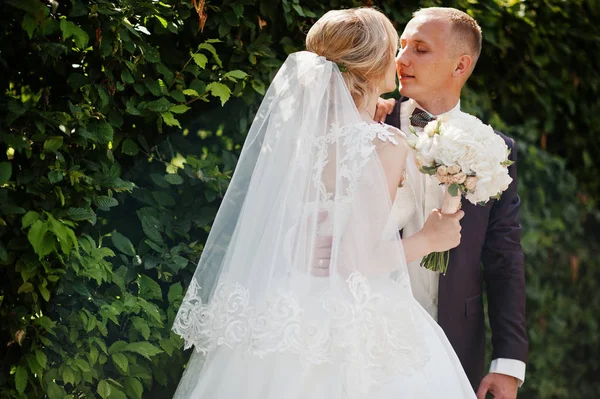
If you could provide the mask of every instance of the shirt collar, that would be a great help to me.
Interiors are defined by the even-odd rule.
[[[403,112],[407,115],[411,115],[415,108],[420,108],[426,111],[428,111],[427,110],[419,105],[415,100],[411,99],[407,100],[409,106],[405,108],[405,112]],[[446,112],[441,114],[435,115],[432,114],[433,117],[438,118],[445,115],[452,115],[458,112],[460,112],[460,98],[458,102],[452,109]]]

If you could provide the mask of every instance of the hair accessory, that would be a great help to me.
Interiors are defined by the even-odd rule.
[[[340,72],[348,72],[348,68],[342,63],[336,63],[337,66]]]

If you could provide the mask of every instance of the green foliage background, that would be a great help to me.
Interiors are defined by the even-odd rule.
[[[307,28],[328,9],[376,4],[402,29],[412,11],[422,6],[443,5],[465,9],[479,21],[484,31],[484,52],[462,100],[462,107],[518,140],[524,250],[527,258],[528,322],[531,350],[527,379],[519,398],[599,398],[600,336],[598,329],[600,271],[598,253],[597,171],[600,146],[600,77],[596,69],[600,61],[599,0],[541,0],[363,1],[333,0],[326,7],[315,0],[215,0],[206,4],[207,21],[202,32],[193,0],[56,1],[6,0],[0,4],[0,60],[2,92],[0,107],[0,397],[5,398],[170,398],[188,357],[170,327],[230,177],[247,130],[266,86],[288,53],[302,49]]]

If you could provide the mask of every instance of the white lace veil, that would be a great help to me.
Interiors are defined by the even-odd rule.
[[[383,126],[363,122],[337,66],[323,57],[304,51],[289,55],[269,88],[251,127],[231,182],[215,220],[196,272],[175,320],[173,330],[184,338],[186,348],[193,345],[198,353],[206,353],[223,346],[260,356],[285,352],[293,353],[302,361],[315,364],[338,362],[344,365],[344,378],[362,392],[395,374],[423,364],[426,358],[424,346],[419,341],[419,327],[413,316],[413,300],[398,229],[384,235],[391,205],[385,174],[378,156],[380,149],[393,144],[397,137]],[[316,246],[324,238],[332,240],[329,277],[315,277],[313,268]],[[198,368],[202,357],[194,354],[188,368]],[[200,378],[196,369],[193,379]]]

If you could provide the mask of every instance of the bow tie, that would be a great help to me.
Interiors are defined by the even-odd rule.
[[[415,108],[410,118],[410,122],[413,127],[419,127],[423,128],[431,121],[436,120],[436,118],[427,112],[419,108]]]

